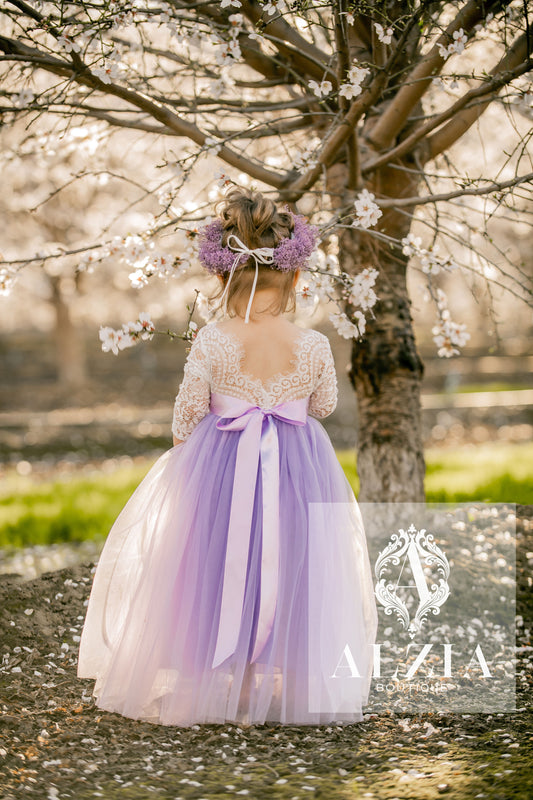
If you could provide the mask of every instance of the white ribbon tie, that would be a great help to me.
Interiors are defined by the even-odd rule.
[[[273,261],[274,248],[267,247],[251,249],[246,246],[239,237],[234,234],[229,234],[227,241],[227,246],[237,254],[230,270],[230,274],[221,299],[224,303],[224,310],[227,311],[227,294],[231,279],[240,259],[241,255],[245,255],[253,257],[255,261],[255,274],[245,317],[245,323],[249,323],[249,317],[258,277],[258,264],[271,265]],[[230,240],[234,240],[235,244],[231,245]]]

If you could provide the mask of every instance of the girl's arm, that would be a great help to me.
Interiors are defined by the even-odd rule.
[[[324,418],[333,412],[336,408],[338,396],[337,378],[333,356],[328,339],[324,337],[321,347],[321,367],[317,383],[310,397],[308,409],[308,413],[312,416],[319,418]]]
[[[209,360],[207,350],[202,340],[202,328],[194,340],[184,367],[184,374],[174,403],[172,430],[174,446],[182,443],[189,437],[193,430],[203,417],[208,413],[210,404],[210,377]]]

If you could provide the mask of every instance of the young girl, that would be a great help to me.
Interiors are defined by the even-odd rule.
[[[234,722],[243,725],[277,722],[296,725],[359,722],[369,694],[377,618],[370,564],[359,508],[320,419],[332,413],[337,403],[336,375],[329,340],[318,331],[301,328],[281,315],[294,307],[295,283],[315,245],[316,230],[258,193],[236,189],[227,194],[220,216],[204,229],[199,256],[204,267],[219,278],[223,319],[203,326],[192,344],[175,404],[172,429],[174,446],[159,458],[123,508],[107,538],[95,574],[80,645],[78,677],[96,679],[93,693],[98,707],[128,717],[171,725]]]

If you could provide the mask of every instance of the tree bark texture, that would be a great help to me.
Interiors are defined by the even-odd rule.
[[[425,464],[423,448],[420,391],[424,367],[416,346],[406,280],[407,258],[359,229],[344,228],[340,237],[340,268],[353,275],[371,265],[380,272],[374,288],[379,298],[374,308],[375,319],[368,319],[364,338],[353,341],[349,376],[357,396],[357,466],[361,489],[358,498],[360,502],[421,502],[425,500],[424,487]],[[377,173],[375,186],[369,187],[378,196],[387,192],[387,184],[394,179],[394,195],[417,193],[412,178],[405,174],[388,168]],[[377,226],[383,233],[400,238],[408,234],[411,222],[409,217],[391,209],[385,211]],[[349,317],[352,309],[348,306],[346,310]]]

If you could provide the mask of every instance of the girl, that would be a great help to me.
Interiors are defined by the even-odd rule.
[[[337,383],[329,340],[318,331],[301,328],[281,315],[294,307],[296,281],[315,245],[316,230],[258,193],[236,188],[226,196],[220,216],[203,229],[199,257],[204,267],[219,278],[223,318],[203,326],[192,344],[175,404],[172,429],[174,446],[159,458],[124,507],[109,534],[96,570],[80,645],[78,677],[96,679],[93,693],[98,707],[130,717],[170,725],[234,722],[243,725],[277,722],[296,725],[359,722],[369,693],[377,617],[370,566],[359,508],[327,434],[318,420],[332,413],[337,403]]]

